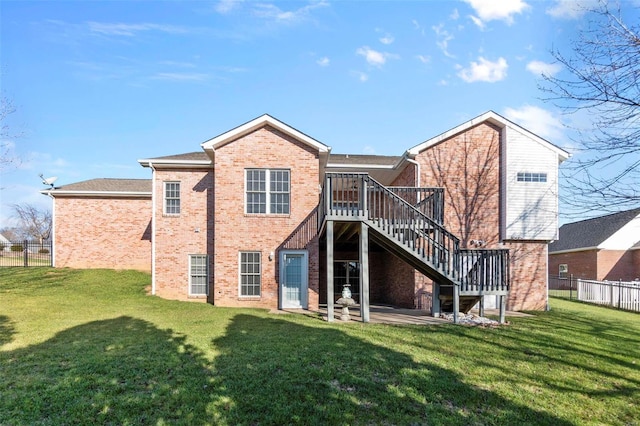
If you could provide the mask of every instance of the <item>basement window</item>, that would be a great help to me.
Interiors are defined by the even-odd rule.
[[[241,297],[259,297],[261,294],[261,252],[239,252],[240,275],[239,292]]]
[[[207,295],[209,278],[208,255],[189,255],[189,268],[190,272],[189,279],[189,295]]]

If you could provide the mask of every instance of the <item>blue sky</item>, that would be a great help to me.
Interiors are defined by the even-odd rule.
[[[13,131],[23,135],[11,141],[13,152],[21,160],[0,173],[0,228],[10,224],[11,204],[28,202],[48,208],[51,202],[37,191],[44,188],[37,175],[58,176],[57,186],[99,177],[150,178],[150,171],[138,165],[137,159],[197,151],[202,142],[266,112],[333,148],[334,153],[395,155],[488,110],[494,110],[561,147],[571,149],[561,116],[551,104],[543,102],[537,86],[541,72],[553,75],[563,71],[551,62],[550,48],[566,50],[584,21],[575,1],[488,0],[436,1],[261,2],[225,0],[221,1],[74,1],[5,1],[1,3],[1,81],[3,94],[13,100],[17,110],[7,121]]]

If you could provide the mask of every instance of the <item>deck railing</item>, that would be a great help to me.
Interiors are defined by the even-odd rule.
[[[509,249],[462,249],[460,252],[460,270],[459,274],[460,280],[460,291],[477,293],[481,291],[485,293],[508,291],[510,282],[509,279]]]

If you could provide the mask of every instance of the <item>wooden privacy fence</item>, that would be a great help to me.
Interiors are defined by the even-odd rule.
[[[20,241],[0,242],[0,267],[25,267],[48,266],[52,266],[52,244],[50,240],[37,241],[27,240]]]
[[[572,276],[565,277],[549,276],[549,295],[553,297],[558,297],[617,308],[617,309],[640,312],[640,281],[627,282],[619,281],[601,281],[578,279]]]

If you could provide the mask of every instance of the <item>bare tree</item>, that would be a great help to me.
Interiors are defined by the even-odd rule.
[[[6,118],[16,111],[14,103],[6,96],[2,95],[0,98],[0,171],[4,170],[8,166],[16,162],[17,160],[13,154],[13,139],[21,135],[12,132]]]
[[[617,210],[622,207],[637,206],[640,201],[640,100],[640,29],[637,18],[640,9],[629,2],[624,2],[625,10],[610,7],[606,1],[601,1],[599,5],[586,11],[587,20],[569,52],[551,51],[556,60],[565,70],[556,76],[545,76],[540,88],[545,92],[546,100],[551,101],[566,113],[575,113],[576,122],[583,121],[590,122],[587,126],[573,125],[577,136],[573,137],[579,151],[575,158],[568,162],[564,170],[564,182],[568,195],[563,201],[578,213],[588,211]],[[634,16],[633,20],[627,18],[632,25],[625,23],[625,16]]]
[[[440,149],[436,147],[426,152],[429,159],[430,173],[436,186],[446,188],[445,194],[447,218],[447,225],[452,232],[460,237],[461,247],[465,249],[474,245],[470,243],[472,238],[481,239],[487,244],[497,244],[497,237],[498,219],[494,210],[490,208],[499,196],[499,172],[496,160],[499,156],[499,144],[498,135],[496,131],[490,138],[484,139],[479,143],[466,134],[462,136],[456,141],[457,155],[452,155],[449,151]],[[495,224],[494,228],[484,226],[489,223]],[[493,236],[491,230],[496,231]]]
[[[51,212],[47,209],[41,209],[33,205],[26,203],[12,205],[14,213],[20,224],[21,232],[25,238],[32,238],[41,241],[49,238],[52,230],[52,217]]]

